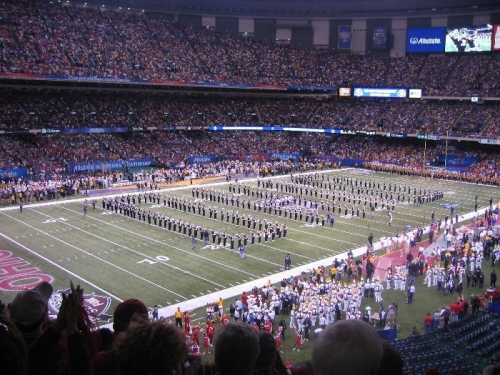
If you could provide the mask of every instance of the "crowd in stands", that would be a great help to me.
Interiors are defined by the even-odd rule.
[[[14,168],[28,167],[28,177],[22,180],[13,178],[5,171],[2,176],[2,195],[10,196],[12,189],[20,190],[29,181],[47,183],[51,180],[61,182],[69,179],[74,181],[82,178],[77,172],[69,169],[69,162],[88,163],[101,160],[109,161],[151,158],[170,168],[186,171],[186,173],[175,172],[176,179],[192,175],[192,167],[186,162],[189,156],[213,155],[221,159],[242,160],[246,167],[235,173],[242,173],[247,170],[255,171],[271,152],[301,153],[310,161],[313,168],[320,168],[337,165],[346,159],[357,159],[356,166],[400,174],[414,174],[427,177],[442,178],[499,185],[500,155],[489,150],[466,149],[451,146],[448,152],[461,157],[476,156],[478,161],[465,169],[465,173],[446,171],[439,164],[437,170],[425,169],[426,165],[436,165],[438,156],[446,152],[443,144],[424,146],[422,142],[398,142],[384,137],[341,135],[330,135],[311,133],[291,133],[279,132],[270,137],[268,132],[227,132],[177,131],[173,132],[146,132],[99,134],[53,135],[5,135],[1,137],[0,149],[2,153],[0,160],[0,169],[7,171]],[[213,162],[196,166],[203,172],[194,172],[195,178],[222,173]],[[112,173],[103,167],[95,177]],[[114,182],[128,177],[124,174],[119,178],[113,178]],[[81,171],[86,179],[89,175]],[[250,155],[253,161],[247,161]]]
[[[0,103],[5,109],[0,116],[0,130],[88,128],[127,127],[155,127],[159,129],[174,127],[206,128],[214,125],[233,126],[283,126],[305,128],[364,130],[413,134],[427,134],[456,137],[493,139],[500,136],[499,109],[493,105],[479,105],[468,102],[423,102],[359,100],[353,101],[332,101],[320,102],[302,99],[202,99],[165,96],[157,97],[140,94],[135,95],[71,94],[64,96],[47,91],[43,94],[10,95],[2,98]]]
[[[255,41],[248,37],[235,37],[216,33],[212,30],[180,25],[156,13],[143,12],[139,14],[127,10],[95,9],[62,3],[17,1],[5,2],[0,6],[2,48],[1,52],[0,73],[26,73],[50,75],[194,82],[281,85],[332,86],[344,83],[374,87],[422,87],[426,94],[452,96],[498,96],[500,88],[494,78],[498,75],[500,60],[494,55],[428,57],[422,55],[392,58],[340,54],[332,50],[306,50],[291,46]]]

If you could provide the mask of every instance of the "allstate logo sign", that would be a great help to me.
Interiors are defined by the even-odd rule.
[[[410,44],[414,45],[417,44],[418,44],[418,38],[412,37],[414,38],[410,38]]]

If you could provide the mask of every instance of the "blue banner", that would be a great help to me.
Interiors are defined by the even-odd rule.
[[[302,156],[302,154],[300,153],[290,153],[280,152],[276,152],[274,153],[270,153],[269,156],[270,159],[279,159],[283,161],[286,161],[291,159],[294,160],[299,161]]]
[[[5,181],[13,179],[27,176],[27,168],[14,168],[16,169],[0,170],[0,179]]]
[[[388,136],[386,137],[399,138],[406,138],[407,136],[407,134],[405,133],[397,133],[391,132],[386,134]]]
[[[397,337],[397,329],[389,329],[385,330],[378,330],[377,333],[382,340],[390,341],[394,341]]]
[[[448,155],[446,158],[444,155],[440,155],[436,160],[440,163],[445,163],[446,160],[446,165],[449,167],[468,167],[475,163],[476,163],[480,160],[476,157],[465,157],[453,155]]]
[[[125,127],[108,127],[104,128],[97,127],[99,128],[70,128],[62,129],[60,130],[61,134],[80,134],[101,133],[108,133],[127,132],[129,128]],[[49,133],[48,129],[45,129],[45,133]]]
[[[439,28],[409,28],[407,31],[407,38],[406,49],[407,53],[443,53],[445,46],[445,30],[444,26]]]
[[[146,158],[144,159],[134,159],[123,161],[124,160],[112,161],[100,161],[84,163],[70,163],[69,168],[70,172],[76,173],[83,172],[93,172],[97,170],[120,170],[126,167],[131,168],[142,168],[151,166],[155,160],[152,158]]]
[[[354,97],[361,97],[384,98],[406,98],[408,94],[408,89],[404,88],[380,88],[354,87],[353,94]]]
[[[212,155],[202,155],[204,156],[200,156],[188,157],[188,162],[189,164],[202,163],[208,163],[217,161],[217,157]]]
[[[388,48],[388,41],[387,28],[385,27],[375,27],[373,31],[372,45],[372,49],[379,49],[383,50]]]
[[[351,25],[342,25],[338,26],[338,49],[351,49],[352,32]]]

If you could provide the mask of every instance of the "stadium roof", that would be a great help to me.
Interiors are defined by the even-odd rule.
[[[362,16],[377,17],[386,16],[429,16],[437,14],[467,14],[500,10],[500,1],[496,0],[308,0],[174,0],[87,0],[88,4],[122,7],[140,8],[165,12],[232,16],[243,15],[258,17],[320,17],[336,18]]]

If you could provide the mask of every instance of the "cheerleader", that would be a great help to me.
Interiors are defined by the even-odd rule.
[[[281,337],[281,333],[283,329],[284,328],[280,326],[278,332],[274,334],[274,338],[276,343],[276,349],[281,353],[283,353],[282,349],[282,345],[283,345]]]
[[[300,347],[304,342],[301,331],[297,330],[296,331],[296,335],[294,340],[294,344],[293,351],[300,351]]]
[[[210,340],[208,336],[207,336],[203,330],[202,329],[203,341],[203,355],[207,354],[205,353],[211,354],[210,350],[209,352],[210,346]]]
[[[186,310],[184,313],[184,325],[185,333],[186,335],[190,335],[191,333],[190,320],[190,316],[188,312]]]
[[[195,325],[192,330],[192,338],[193,342],[197,344],[199,348],[199,341],[200,327],[197,325]]]

